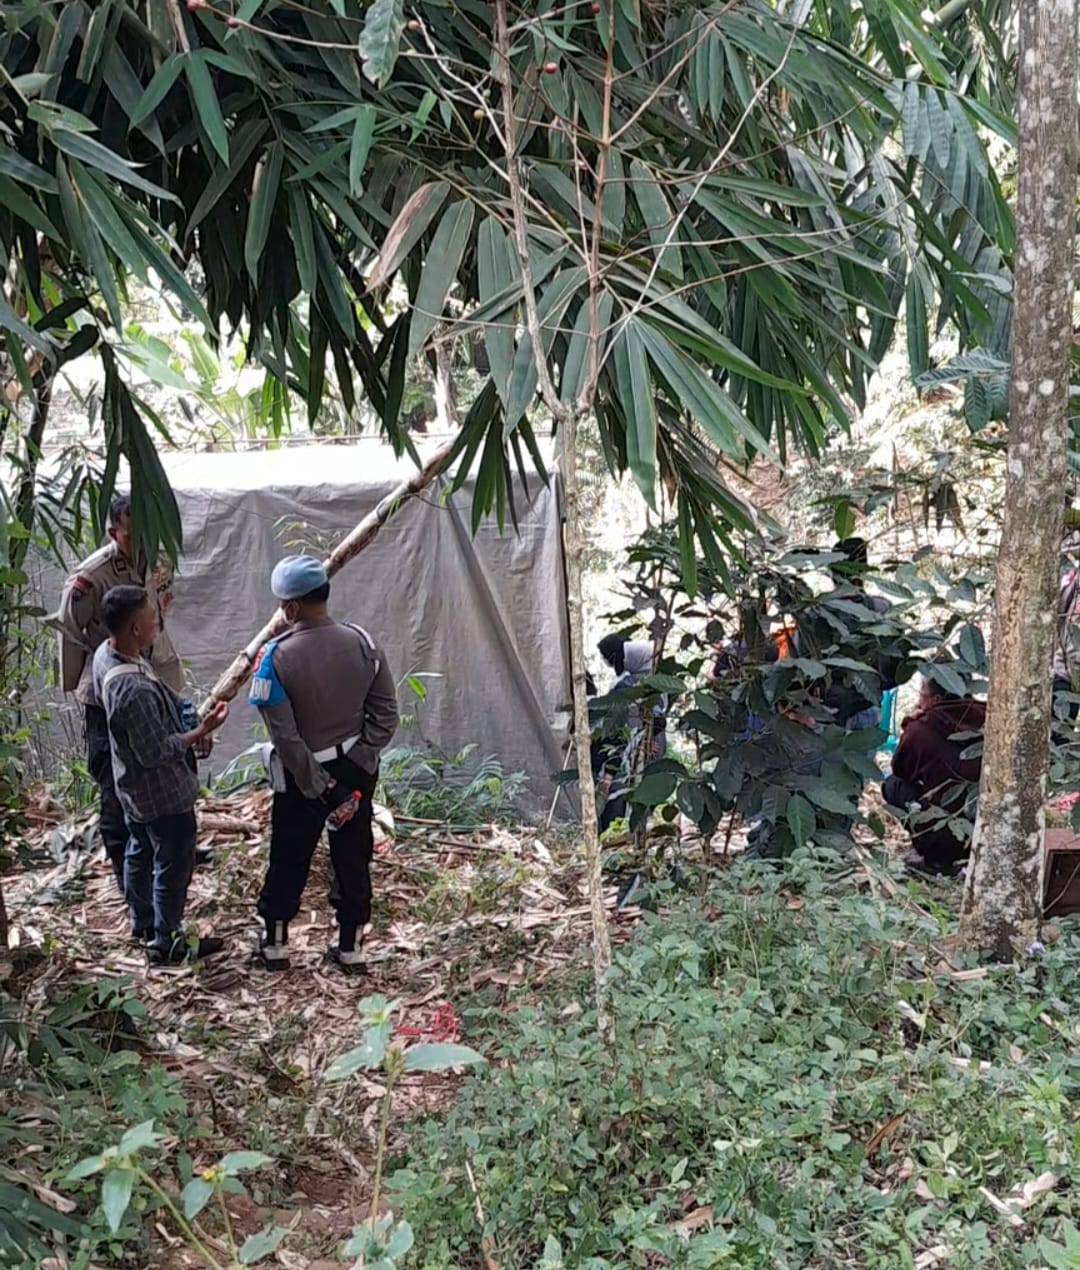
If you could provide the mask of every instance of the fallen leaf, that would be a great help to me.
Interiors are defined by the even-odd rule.
[[[1013,1227],[1022,1227],[1024,1223],[1023,1219],[1005,1202],[991,1192],[984,1186],[979,1186],[978,1191],[997,1212]]]
[[[1022,1209],[1027,1208],[1041,1196],[1051,1190],[1056,1186],[1058,1179],[1055,1174],[1048,1171],[1024,1183],[1010,1194],[1008,1203]]]
[[[703,1206],[695,1209],[680,1219],[669,1224],[669,1229],[682,1236],[688,1238],[699,1229],[712,1227],[713,1221],[713,1211],[712,1206]]]
[[[892,1135],[906,1117],[907,1112],[905,1111],[893,1116],[880,1127],[869,1139],[864,1150],[864,1155],[866,1159],[872,1158],[884,1141]]]

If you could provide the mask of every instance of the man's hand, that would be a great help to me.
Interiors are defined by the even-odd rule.
[[[192,747],[196,757],[202,759],[208,757],[213,747],[212,734],[221,727],[228,717],[229,709],[227,702],[217,701],[193,731],[185,734],[183,740]]]
[[[209,735],[219,729],[228,718],[229,708],[227,701],[217,701],[203,718],[201,725],[205,735]]]

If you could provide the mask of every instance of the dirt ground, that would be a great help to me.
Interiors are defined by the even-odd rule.
[[[345,977],[323,959],[334,932],[327,897],[331,873],[325,845],[319,848],[298,919],[290,926],[291,970],[268,973],[253,958],[260,926],[253,910],[265,861],[269,795],[255,792],[201,806],[200,844],[214,850],[213,864],[195,870],[187,914],[199,932],[226,937],[228,949],[195,969],[149,970],[142,954],[127,943],[127,917],[106,862],[84,850],[83,826],[61,826],[62,815],[44,803],[31,809],[33,863],[5,883],[15,943],[49,950],[19,994],[27,1010],[88,979],[124,978],[148,1012],[140,1061],[160,1065],[178,1078],[203,1135],[192,1151],[196,1168],[210,1166],[227,1150],[260,1149],[277,1161],[250,1181],[251,1199],[231,1197],[230,1210],[237,1234],[246,1236],[274,1220],[294,1230],[271,1264],[328,1269],[340,1242],[370,1211],[375,1130],[384,1087],[379,1071],[336,1085],[320,1080],[327,1063],[359,1042],[357,1004],[371,993],[399,1002],[397,1039],[475,1042],[460,1017],[469,1002],[513,1008],[515,1000],[588,960],[589,912],[578,869],[554,865],[549,848],[528,833],[492,828],[463,836],[436,826],[399,826],[398,840],[378,855],[373,866],[376,903],[364,977]],[[461,1078],[453,1073],[405,1075],[395,1089],[389,1140],[392,1154],[409,1120],[444,1106]],[[200,1264],[161,1223],[161,1249],[154,1263],[164,1269]],[[626,938],[640,911],[629,907],[615,914],[615,938]],[[59,862],[42,869],[50,849]]]

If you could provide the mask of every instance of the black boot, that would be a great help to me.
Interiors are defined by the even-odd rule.
[[[183,932],[177,932],[167,946],[155,943],[148,948],[148,959],[151,966],[165,967],[194,963],[221,952],[226,947],[224,939],[216,937],[203,937],[192,943]]]
[[[913,852],[904,859],[905,870],[924,876],[948,878],[956,878],[961,876],[967,863],[966,859],[958,861],[947,861],[926,858],[917,852]]]
[[[356,925],[340,925],[337,947],[331,946],[327,951],[327,959],[339,967],[343,973],[350,975],[360,975],[366,973],[366,966],[362,957],[363,937]]]
[[[259,958],[264,968],[274,971],[287,971],[290,967],[288,948],[288,922],[276,922],[266,919],[266,934],[260,939]]]

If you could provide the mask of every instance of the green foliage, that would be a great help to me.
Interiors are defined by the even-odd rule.
[[[216,334],[223,324],[246,329],[249,354],[318,415],[331,366],[347,414],[366,396],[396,447],[410,446],[399,420],[410,352],[427,347],[438,325],[487,341],[491,374],[467,414],[459,451],[461,476],[477,462],[476,513],[514,517],[514,473],[537,454],[530,416],[538,388],[507,191],[507,136],[492,67],[508,69],[517,122],[512,147],[521,173],[542,350],[563,401],[577,397],[598,338],[596,413],[609,466],[633,472],[647,496],[659,475],[676,483],[685,527],[701,531],[707,555],[746,515],[716,474],[713,451],[734,458],[790,442],[816,453],[848,397],[858,403],[905,306],[914,365],[923,370],[934,296],[964,345],[1005,346],[1012,223],[977,128],[1010,133],[998,84],[1009,57],[984,31],[985,15],[928,28],[911,0],[861,7],[817,3],[796,23],[756,0],[697,9],[536,5],[513,14],[507,53],[495,47],[496,4],[477,0],[467,16],[431,5],[407,24],[401,0],[324,0],[168,7],[155,0],[75,0],[58,8],[18,0],[0,42],[12,107],[0,176],[0,239],[12,264],[10,294],[0,311],[14,373],[30,396],[35,366],[47,380],[57,363],[95,343],[109,368],[129,279],[158,276],[174,302]],[[104,400],[111,478],[120,451],[130,460],[146,544],[178,548],[174,507],[148,449],[155,419],[122,382]],[[391,285],[409,301],[397,314],[383,302]]]
[[[351,1237],[344,1245],[342,1251],[345,1256],[359,1258],[354,1264],[354,1270],[396,1270],[413,1246],[414,1236],[411,1228],[406,1221],[395,1221],[393,1213],[387,1213],[372,1223],[366,1223],[355,1228]]]
[[[33,1257],[36,1265],[49,1256],[49,1249],[44,1241],[55,1236],[78,1237],[82,1229],[80,1224],[39,1199],[23,1187],[0,1181],[0,1266],[21,1266],[26,1264],[26,1258]]]
[[[232,1152],[188,1182],[180,1196],[183,1214],[139,1159],[141,1152],[158,1148],[166,1139],[155,1131],[151,1120],[126,1130],[116,1146],[81,1160],[67,1173],[66,1181],[75,1182],[101,1175],[100,1205],[110,1232],[119,1234],[138,1186],[142,1186],[160,1201],[192,1248],[207,1260],[212,1270],[233,1270],[262,1260],[271,1254],[288,1232],[284,1228],[271,1225],[247,1239],[237,1248],[230,1223],[226,1221],[225,1228],[230,1257],[227,1267],[209,1255],[190,1224],[211,1200],[216,1199],[225,1214],[225,1194],[246,1195],[245,1187],[237,1180],[241,1172],[262,1168],[274,1161],[261,1153],[249,1151]]]
[[[381,764],[382,784],[385,800],[406,820],[412,817],[461,825],[475,825],[505,822],[513,817],[516,801],[524,786],[526,778],[523,773],[507,773],[495,757],[475,758],[476,746],[471,744],[452,756],[446,756],[431,748],[395,747],[383,753]]]
[[[642,824],[654,808],[674,805],[710,837],[728,811],[753,824],[752,841],[756,852],[777,857],[810,843],[841,850],[846,846],[864,782],[881,778],[872,755],[883,735],[873,726],[850,730],[842,722],[858,711],[880,707],[883,679],[902,684],[919,670],[958,695],[977,689],[986,671],[986,648],[977,624],[981,575],[952,579],[936,565],[925,578],[913,564],[891,565],[887,571],[854,576],[844,556],[774,541],[750,539],[730,570],[718,576],[704,560],[694,561],[695,600],[688,597],[684,553],[671,530],[650,532],[628,554],[637,571],[627,586],[631,606],[614,620],[643,623],[665,649],[655,676],[594,704],[599,735],[608,736],[634,704],[643,712],[666,700],[669,737],[676,728],[682,739],[681,755],[647,762],[630,791],[631,827]],[[769,629],[781,616],[796,623],[799,654],[778,659]],[[865,581],[887,598],[864,604]],[[696,687],[706,667],[713,671],[713,682]],[[953,808],[958,828],[965,814]]]
[[[156,1122],[184,1141],[195,1142],[199,1133],[177,1080],[156,1063],[139,1057],[139,1027],[146,1013],[125,982],[104,978],[78,986],[47,1006],[33,1011],[20,1010],[14,999],[0,995],[0,1174],[52,1186],[76,1169],[80,1175],[64,1185],[76,1202],[75,1212],[59,1211],[49,1218],[47,1203],[21,1204],[8,1195],[0,1195],[0,1258],[10,1254],[13,1266],[26,1264],[14,1252],[45,1257],[53,1232],[64,1234],[80,1248],[88,1263],[121,1257],[124,1244],[142,1240],[142,1220],[156,1205],[145,1185],[138,1185],[126,1160],[159,1139],[151,1129]],[[103,1185],[85,1179],[100,1173]]]
[[[430,1072],[481,1065],[486,1061],[477,1051],[456,1043],[414,1044],[405,1049],[391,1041],[395,1013],[400,1003],[380,996],[370,996],[360,1001],[359,1010],[363,1041],[361,1045],[334,1060],[324,1072],[324,1079],[335,1081],[346,1079],[361,1070],[381,1069],[385,1084],[376,1153],[375,1178],[368,1221],[355,1227],[351,1238],[341,1250],[345,1256],[358,1257],[354,1270],[396,1270],[413,1245],[413,1233],[407,1221],[395,1221],[392,1213],[379,1214],[382,1177],[387,1141],[387,1127],[394,1088],[401,1075],[410,1072]]]
[[[1044,1170],[1064,1179],[1076,1173],[1078,1144],[1071,1107],[1080,1088],[1069,1039],[1077,1005],[1079,942],[1073,931],[1038,964],[992,970],[983,977],[953,978],[937,950],[952,917],[827,884],[812,859],[801,853],[783,880],[757,867],[714,883],[702,900],[689,899],[647,923],[617,956],[612,982],[617,1041],[608,1053],[599,1048],[592,1013],[567,1010],[565,993],[545,1004],[475,1013],[472,1024],[491,1030],[492,1066],[467,1082],[451,1111],[416,1129],[390,1187],[416,1238],[411,1264],[419,1270],[465,1270],[484,1237],[492,1259],[506,1265],[559,1264],[560,1249],[575,1268],[856,1265],[871,1270],[916,1266],[921,1253],[943,1244],[955,1270],[1043,1265],[1035,1242],[1077,1212],[1070,1188],[1045,1189],[1025,1207],[1020,1228],[1003,1222],[980,1188],[1007,1202]],[[592,996],[584,974],[576,986],[578,1002]],[[486,1216],[482,1228],[476,1216],[476,1193]]]
[[[1045,1238],[1040,1239],[1039,1246],[1040,1252],[1051,1270],[1080,1270],[1080,1231],[1070,1222],[1065,1224],[1064,1233],[1065,1242],[1064,1246]]]

